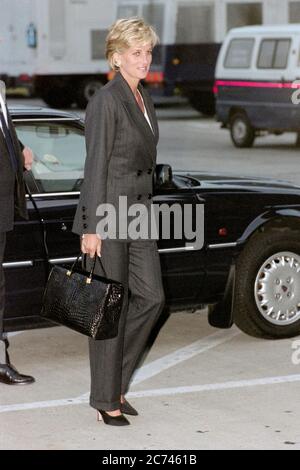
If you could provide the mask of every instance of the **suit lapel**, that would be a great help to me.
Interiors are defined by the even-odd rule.
[[[7,114],[9,127],[15,152],[17,159],[19,172],[23,173],[23,161],[22,156],[20,150],[21,150],[15,128],[13,123],[9,112],[7,108]]]
[[[3,155],[4,157],[9,159],[7,147],[3,133],[2,128],[0,128],[0,159]]]
[[[1,145],[5,145],[5,142],[3,132],[1,127],[0,130],[0,141]]]
[[[1,126],[0,129],[0,155],[1,157],[3,153],[4,154],[9,158],[8,154],[8,150],[4,135],[2,128]],[[0,102],[0,109],[2,112],[2,107]]]
[[[8,121],[8,125],[11,131],[12,142],[15,152],[17,160],[17,167],[18,165],[17,171],[21,176],[23,172],[23,164],[22,157],[20,151],[19,143],[17,137],[13,124],[11,117],[8,111],[7,110]],[[7,158],[11,165],[11,162],[7,145],[2,129],[0,127],[0,159],[4,154],[4,158]]]
[[[141,84],[140,83],[138,88],[142,95],[149,117],[153,129],[153,133],[146,119],[138,105],[131,89],[127,82],[120,73],[117,73],[113,80],[117,87],[118,92],[123,104],[134,121],[137,127],[143,135],[146,143],[145,148],[151,156],[152,160],[155,160],[156,156],[156,148],[158,140],[158,128],[154,108],[150,104],[147,96]]]

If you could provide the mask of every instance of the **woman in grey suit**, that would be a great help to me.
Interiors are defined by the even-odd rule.
[[[156,33],[142,18],[120,19],[110,28],[106,41],[106,56],[112,68],[116,73],[114,78],[93,96],[87,108],[86,117],[86,139],[87,155],[83,185],[74,223],[73,231],[82,236],[81,250],[92,258],[97,254],[101,257],[107,276],[122,283],[125,288],[125,297],[117,337],[109,340],[90,340],[91,388],[90,403],[98,412],[98,417],[107,424],[120,426],[130,424],[124,414],[137,415],[137,411],[125,399],[130,380],[152,329],[162,311],[164,299],[160,264],[156,240],[147,232],[149,217],[141,217],[139,227],[124,208],[124,199],[130,209],[139,204],[145,216],[150,211],[152,204],[153,178],[156,162],[156,150],[158,139],[158,126],[153,104],[147,92],[140,84],[140,80],[146,78],[152,59],[152,50],[158,40]],[[113,218],[105,219],[106,210],[117,217]],[[97,273],[102,274],[100,266]]]

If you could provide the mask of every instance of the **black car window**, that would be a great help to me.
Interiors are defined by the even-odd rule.
[[[19,140],[25,145],[29,147],[33,150],[35,156],[32,169],[32,173],[37,184],[37,188],[35,192],[43,193],[62,192],[78,191],[82,182],[84,170],[85,157],[86,153],[85,148],[84,130],[78,125],[65,122],[40,122],[16,122],[16,128]]]

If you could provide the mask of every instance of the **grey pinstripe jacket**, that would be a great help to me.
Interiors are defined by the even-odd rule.
[[[128,84],[121,74],[117,73],[114,79],[95,94],[87,106],[85,132],[87,153],[83,185],[72,231],[80,235],[86,233],[96,233],[96,226],[100,219],[96,214],[97,207],[101,204],[109,203],[118,209],[118,198],[122,195],[128,197],[128,205],[135,203],[142,203],[148,207],[152,204],[153,178],[157,153],[156,149],[159,136],[158,126],[153,103],[147,92],[140,83],[138,88],[143,98],[152,126],[153,132],[140,109]]]
[[[18,160],[18,170],[16,175],[15,175],[11,165],[10,159],[4,137],[2,130],[0,128],[0,232],[6,232],[13,229],[15,211],[24,218],[27,218],[27,214],[24,183],[23,178],[23,159],[19,142],[10,115],[8,115],[8,122],[12,137],[14,147]]]

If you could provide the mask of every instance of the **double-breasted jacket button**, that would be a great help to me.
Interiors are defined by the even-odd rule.
[[[138,195],[137,198],[137,200],[141,200],[142,199],[142,195]]]
[[[141,176],[142,174],[142,170],[138,170],[137,172],[137,176]]]
[[[88,226],[85,222],[85,224],[83,224],[83,228],[86,229],[88,228]]]
[[[84,214],[82,217],[83,220],[86,220],[87,218],[86,214],[85,216]]]
[[[149,167],[148,172],[149,175],[152,174],[152,168],[150,168]]]
[[[84,206],[82,206],[82,212],[85,212],[86,211],[86,207]]]

